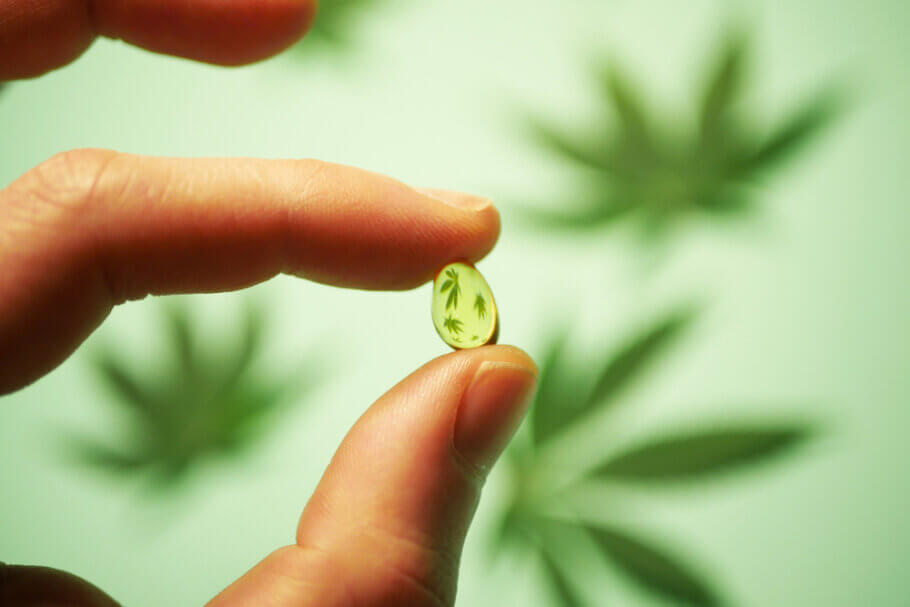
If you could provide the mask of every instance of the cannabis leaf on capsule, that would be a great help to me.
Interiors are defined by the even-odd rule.
[[[444,281],[439,289],[441,293],[449,292],[446,302],[446,311],[450,308],[456,309],[458,304],[458,299],[461,293],[458,273],[452,268],[450,268],[444,272],[449,278]]]
[[[476,310],[478,318],[483,319],[486,315],[486,302],[482,295],[478,293],[476,296],[474,304],[474,309]]]
[[[451,334],[456,337],[462,333],[463,329],[463,322],[450,314],[450,315],[445,318],[444,322],[444,326],[449,332]]]

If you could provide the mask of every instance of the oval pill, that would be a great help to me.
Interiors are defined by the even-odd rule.
[[[453,262],[442,268],[434,280],[431,307],[431,315],[435,329],[445,343],[456,349],[472,348],[495,342],[498,335],[498,313],[491,289],[481,274],[470,264],[463,262]]]

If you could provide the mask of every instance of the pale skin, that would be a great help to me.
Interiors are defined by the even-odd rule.
[[[240,289],[283,273],[338,286],[365,289],[409,289],[432,279],[436,271],[452,259],[479,260],[491,250],[499,233],[499,214],[488,200],[454,192],[417,189],[375,173],[314,160],[176,159],[135,156],[104,150],[76,150],[54,155],[0,191],[0,395],[22,388],[58,366],[101,323],[114,306],[151,295]],[[536,382],[536,368],[528,355],[510,346],[489,346],[440,356],[405,378],[370,406],[345,437],[287,541],[261,561],[210,601],[211,606],[329,607],[390,606],[440,607],[454,604],[459,556],[486,474],[520,422]],[[118,38],[154,51],[225,65],[246,64],[278,52],[302,36],[315,16],[315,0],[7,0],[0,3],[0,80],[34,77],[75,60],[98,35]],[[116,606],[108,594],[74,575],[29,564],[0,566],[0,604]]]

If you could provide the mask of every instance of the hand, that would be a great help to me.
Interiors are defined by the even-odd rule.
[[[101,150],[80,150],[60,154],[34,168],[0,192],[0,394],[21,388],[58,365],[106,317],[113,305],[152,294],[223,291],[251,285],[281,272],[339,286],[369,289],[409,289],[429,280],[440,266],[455,258],[480,259],[493,247],[499,231],[499,216],[488,200],[451,192],[419,190],[378,174],[312,160],[199,159],[183,160],[134,156]],[[441,606],[453,604],[460,550],[486,474],[518,425],[536,381],[535,364],[519,350],[505,346],[490,346],[438,357],[398,384],[369,408],[345,438],[301,516],[294,543],[276,550],[210,602],[214,606]],[[314,13],[312,1],[272,0],[223,3],[182,0],[24,0],[0,5],[0,78],[34,76],[77,57],[98,31],[154,50],[231,65],[259,59],[293,42],[306,29]],[[0,565],[0,604],[105,606],[117,604],[101,591],[72,575],[44,568]]]

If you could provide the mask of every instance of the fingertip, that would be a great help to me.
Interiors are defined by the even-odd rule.
[[[448,237],[440,240],[440,244],[452,243],[453,247],[440,249],[437,265],[432,269],[432,275],[422,280],[431,280],[444,264],[457,260],[465,260],[473,264],[485,258],[495,246],[499,238],[501,230],[501,220],[500,215],[492,199],[474,194],[444,189],[419,187],[415,187],[414,190],[432,202],[431,208],[436,216],[444,220]]]
[[[487,345],[475,350],[482,354],[485,360],[506,362],[521,367],[536,378],[538,374],[538,367],[532,357],[523,350],[515,346],[503,344],[497,345]]]
[[[91,44],[96,36],[86,0],[24,0],[17,2],[0,2],[0,81],[34,77],[71,62],[81,55]]]
[[[493,249],[499,238],[501,231],[501,219],[498,210],[492,202],[484,208],[478,211],[484,228],[484,246],[479,249],[479,255],[471,262],[476,262],[483,258]]]
[[[288,174],[275,179],[289,186],[289,199],[297,199],[290,214],[289,271],[309,279],[345,287],[373,289],[404,290],[417,287],[432,279],[441,267],[454,260],[462,259],[474,263],[485,257],[497,243],[500,226],[499,214],[489,200],[466,194],[458,194],[458,200],[445,200],[433,189],[434,194],[376,172],[328,162],[307,159],[290,161]]]
[[[537,367],[529,356],[519,349],[508,346],[492,346],[487,348],[475,370],[458,406],[453,433],[453,442],[456,452],[481,474],[485,474],[499,456],[519,426],[527,410],[537,383]]]
[[[5,605],[35,606],[42,605],[69,605],[73,607],[118,607],[118,603],[100,589],[85,580],[65,571],[39,566],[5,565],[0,562],[0,604]]]
[[[357,587],[376,588],[376,571],[387,572],[390,565],[440,597],[454,597],[454,580],[462,543],[475,509],[486,471],[506,444],[526,411],[526,402],[536,380],[536,367],[528,355],[513,346],[497,345],[448,353],[427,363],[387,392],[362,416],[347,435],[302,514],[296,534],[299,546],[313,547],[357,569]],[[415,604],[405,599],[388,604]]]
[[[151,51],[227,66],[248,64],[276,54],[299,40],[311,27],[317,15],[317,0],[257,0],[222,2],[215,0],[194,1],[178,0],[21,0],[17,2],[0,3],[0,79],[17,79],[37,76],[73,61],[85,51],[97,35],[123,40]]]
[[[152,51],[179,56],[220,65],[235,66],[254,62],[275,54],[299,40],[313,23],[317,10],[317,0],[265,0],[257,2],[187,2],[180,0],[134,0],[127,2],[116,0],[96,0],[93,5],[93,16],[99,34],[131,43]]]

